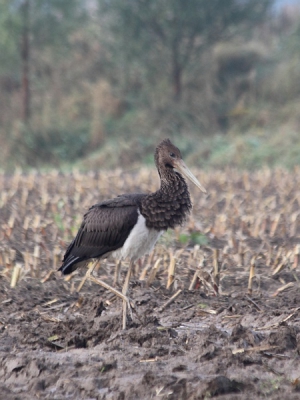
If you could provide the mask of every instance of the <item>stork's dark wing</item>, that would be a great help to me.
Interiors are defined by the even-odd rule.
[[[138,218],[138,207],[144,195],[139,194],[135,195],[123,195],[111,200],[106,201],[92,206],[84,216],[83,221],[75,238],[69,246],[65,254],[62,265],[59,270],[66,274],[70,273],[75,270],[86,260],[94,258],[98,258],[122,247],[130,232],[136,223]]]

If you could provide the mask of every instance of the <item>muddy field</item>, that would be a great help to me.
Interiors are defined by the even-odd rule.
[[[220,399],[300,399],[300,254],[300,169],[289,173],[282,170],[270,171],[266,169],[255,173],[239,173],[233,170],[196,174],[209,193],[204,195],[191,186],[194,210],[185,227],[164,235],[153,252],[137,265],[130,286],[130,297],[134,306],[133,318],[125,331],[121,330],[121,301],[98,285],[87,280],[78,293],[78,288],[86,271],[82,270],[65,279],[57,271],[66,246],[77,230],[83,213],[92,204],[121,193],[153,190],[159,185],[155,171],[142,170],[125,174],[120,171],[84,174],[75,171],[68,175],[57,173],[23,175],[20,171],[11,176],[0,175],[0,398],[5,399],[207,399],[216,397]],[[110,259],[99,264],[94,274],[112,285],[115,278],[116,262]],[[127,264],[121,265],[119,287],[124,280]],[[175,278],[170,270],[175,264]]]

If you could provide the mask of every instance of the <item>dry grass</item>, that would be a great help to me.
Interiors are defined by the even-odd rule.
[[[265,280],[279,278],[281,286],[278,290],[286,290],[290,287],[281,272],[288,271],[291,275],[299,265],[300,231],[300,169],[296,168],[293,173],[278,169],[273,170],[266,169],[251,173],[230,170],[205,173],[198,171],[196,175],[206,188],[209,195],[200,194],[194,187],[190,187],[194,204],[193,213],[186,225],[164,235],[152,254],[146,257],[135,270],[136,276],[150,285],[158,279],[170,289],[170,296],[189,282],[190,289],[201,287],[211,294],[224,293],[233,290],[248,290],[249,294],[259,291]],[[1,217],[0,234],[0,258],[1,276],[15,288],[23,277],[39,278],[44,283],[57,270],[68,243],[75,235],[83,214],[92,204],[121,193],[156,190],[159,180],[154,170],[142,169],[136,173],[125,173],[120,170],[98,173],[91,172],[86,174],[75,171],[71,174],[64,174],[54,171],[43,174],[35,172],[25,175],[19,172],[11,176],[0,175],[0,213]],[[99,273],[104,274],[104,278],[112,281],[116,264],[113,260],[101,261]],[[72,292],[81,277],[76,271],[66,285]]]

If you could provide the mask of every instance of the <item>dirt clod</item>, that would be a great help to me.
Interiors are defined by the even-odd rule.
[[[234,380],[231,380],[224,376],[218,376],[208,383],[207,388],[207,395],[210,395],[211,397],[218,396],[223,394],[227,394],[231,393],[240,392],[242,391],[244,385],[241,383]]]

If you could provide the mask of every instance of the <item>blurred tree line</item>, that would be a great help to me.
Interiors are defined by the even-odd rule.
[[[38,165],[46,162],[51,163],[71,162],[94,151],[111,145],[111,156],[120,157],[113,144],[126,146],[134,140],[136,152],[142,153],[148,145],[152,150],[153,142],[164,136],[176,137],[182,141],[183,149],[195,140],[185,141],[185,136],[195,139],[221,132],[225,134],[234,130],[242,133],[253,127],[263,127],[295,118],[300,101],[300,15],[294,10],[285,9],[279,14],[274,13],[272,0],[85,0],[0,0],[0,145],[3,165]],[[110,157],[111,164],[116,159]]]

